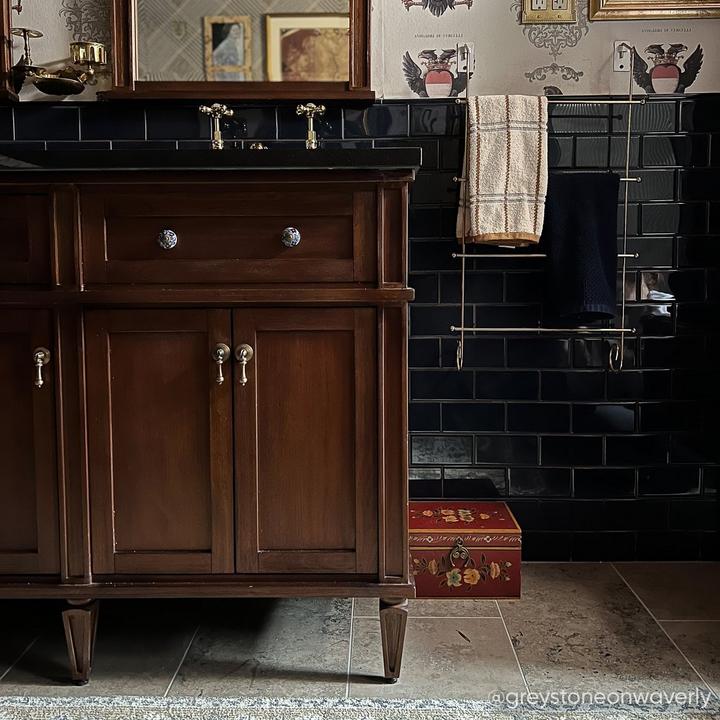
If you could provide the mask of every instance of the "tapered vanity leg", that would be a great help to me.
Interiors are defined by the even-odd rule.
[[[68,601],[71,606],[63,611],[62,615],[73,682],[79,685],[87,684],[90,676],[96,635],[98,612],[98,600],[89,600],[75,601]]]
[[[379,605],[380,609],[380,619],[384,664],[386,682],[394,683],[398,681],[401,666],[407,621],[408,607],[408,599],[380,599]]]

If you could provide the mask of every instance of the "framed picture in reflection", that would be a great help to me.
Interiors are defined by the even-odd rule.
[[[349,16],[340,14],[273,14],[266,17],[267,79],[271,81],[326,81],[347,82],[349,75]]]
[[[251,18],[247,16],[207,16],[203,18],[204,30],[205,75],[208,81],[243,81],[252,80]]]

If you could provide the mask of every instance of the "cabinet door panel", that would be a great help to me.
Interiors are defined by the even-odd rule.
[[[217,367],[211,358],[215,343],[230,343],[230,315],[227,311],[180,310],[88,312],[86,318],[90,469],[93,547],[93,565],[95,573],[221,573],[233,570],[232,519],[231,380],[229,364],[224,366],[225,383],[217,384]]]
[[[45,311],[13,310],[0,312],[0,574],[50,574],[59,572],[55,415],[53,362],[43,368],[44,385],[39,388],[34,386],[33,350],[41,346],[53,350],[50,314]]]
[[[239,370],[235,368],[237,520],[237,563],[239,572],[373,573],[377,570],[376,350],[375,315],[374,309],[262,309],[237,311],[234,316],[234,342],[250,344],[255,352],[247,367],[248,381],[243,387]]]

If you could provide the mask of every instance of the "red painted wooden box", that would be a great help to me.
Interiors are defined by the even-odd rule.
[[[520,595],[521,529],[506,504],[502,502],[442,501],[412,501],[409,518],[411,563],[416,585],[417,597],[432,598],[469,597],[514,598]]]

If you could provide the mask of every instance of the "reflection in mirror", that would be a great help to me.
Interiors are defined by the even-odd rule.
[[[137,81],[347,81],[349,76],[349,0],[205,0],[193,0],[178,6],[177,0],[137,0]]]

